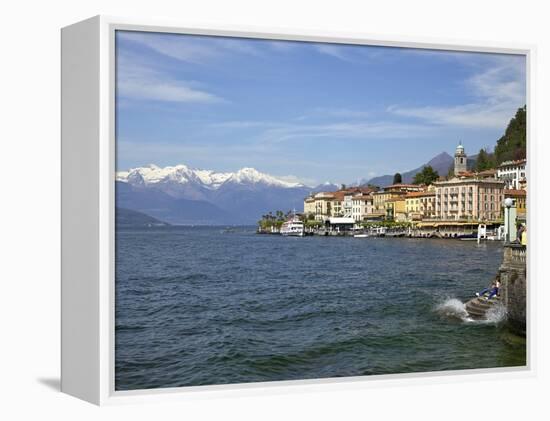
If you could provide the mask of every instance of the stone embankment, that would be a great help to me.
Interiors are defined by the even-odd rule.
[[[481,320],[486,319],[488,311],[498,305],[502,305],[502,301],[501,297],[495,296],[490,300],[486,300],[485,297],[477,297],[471,300],[466,303],[465,308],[469,315],[472,319]]]
[[[477,297],[467,302],[465,305],[466,310],[471,318],[476,319],[486,319],[487,315],[491,308],[498,305],[502,305],[506,312],[507,323],[519,334],[525,335],[526,331],[526,290],[527,286],[526,265],[527,261],[526,252],[526,246],[518,244],[504,244],[504,251],[503,262],[499,269],[498,276],[500,278],[501,286],[498,296],[486,301],[485,297]]]

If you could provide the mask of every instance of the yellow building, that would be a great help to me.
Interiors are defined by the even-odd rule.
[[[385,202],[386,220],[392,220],[400,222],[406,221],[407,217],[406,210],[406,204],[405,195],[394,197],[386,200]]]
[[[312,196],[308,196],[304,201],[304,213],[307,217],[311,215],[315,215],[315,198]]]
[[[518,217],[524,219],[526,218],[527,208],[527,192],[524,190],[508,189],[504,189],[504,199],[509,198],[513,199],[517,214]]]
[[[389,190],[388,191],[384,190],[385,191],[381,191],[373,193],[373,212],[386,212],[386,202],[391,199],[404,196],[407,194],[405,191]]]
[[[408,220],[413,221],[435,218],[435,188],[431,187],[431,191],[415,192],[408,193],[405,197],[405,210]]]

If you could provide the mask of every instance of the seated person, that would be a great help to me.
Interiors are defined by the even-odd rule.
[[[496,286],[496,281],[493,281],[491,285],[491,286],[488,287],[483,289],[482,291],[478,292],[476,292],[476,296],[479,297],[480,297],[489,292],[493,291]]]

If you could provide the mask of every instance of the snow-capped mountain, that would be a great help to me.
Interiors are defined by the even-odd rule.
[[[243,168],[235,172],[219,172],[201,169],[194,169],[184,165],[169,166],[162,168],[155,165],[148,166],[117,172],[117,206],[142,212],[167,222],[176,224],[255,223],[266,212],[277,210],[303,209],[303,198],[313,189],[300,183],[290,182],[261,172],[253,168]]]
[[[200,185],[205,188],[212,190],[218,190],[225,182],[243,184],[261,184],[285,188],[306,187],[299,183],[285,181],[264,173],[262,173],[253,168],[243,168],[234,173],[228,172],[216,172],[211,170],[195,169],[190,168],[182,164],[174,166],[169,166],[162,168],[152,164],[144,167],[140,167],[124,171],[117,172],[116,179],[121,182],[126,182],[132,185],[159,185],[163,183],[175,183],[182,184],[195,183]]]

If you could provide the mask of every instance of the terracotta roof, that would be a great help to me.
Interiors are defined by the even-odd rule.
[[[406,196],[402,196],[400,197],[394,197],[387,200],[386,199],[386,203],[391,202],[393,202],[404,201]]]
[[[435,191],[424,191],[420,192],[410,192],[404,197],[407,198],[423,197],[430,196],[435,196]]]
[[[346,193],[347,192],[342,191],[339,191],[331,193],[333,201],[334,200],[343,200]]]
[[[374,192],[373,195],[384,195],[382,194],[391,195],[405,195],[409,192],[403,191],[396,190],[392,191],[382,191]]]
[[[322,192],[314,194],[314,199],[317,200],[332,200],[334,196],[333,193]]]
[[[419,185],[415,184],[406,184],[400,183],[398,184],[394,184],[384,187],[384,189],[399,188],[423,188]]]
[[[476,173],[479,175],[495,175],[497,171],[496,169],[489,169]]]
[[[509,189],[504,189],[504,195],[513,196],[526,196],[526,192],[527,193],[525,190]]]
[[[364,195],[360,196],[355,196],[351,199],[354,200],[371,201],[373,200],[372,196],[368,195]]]

